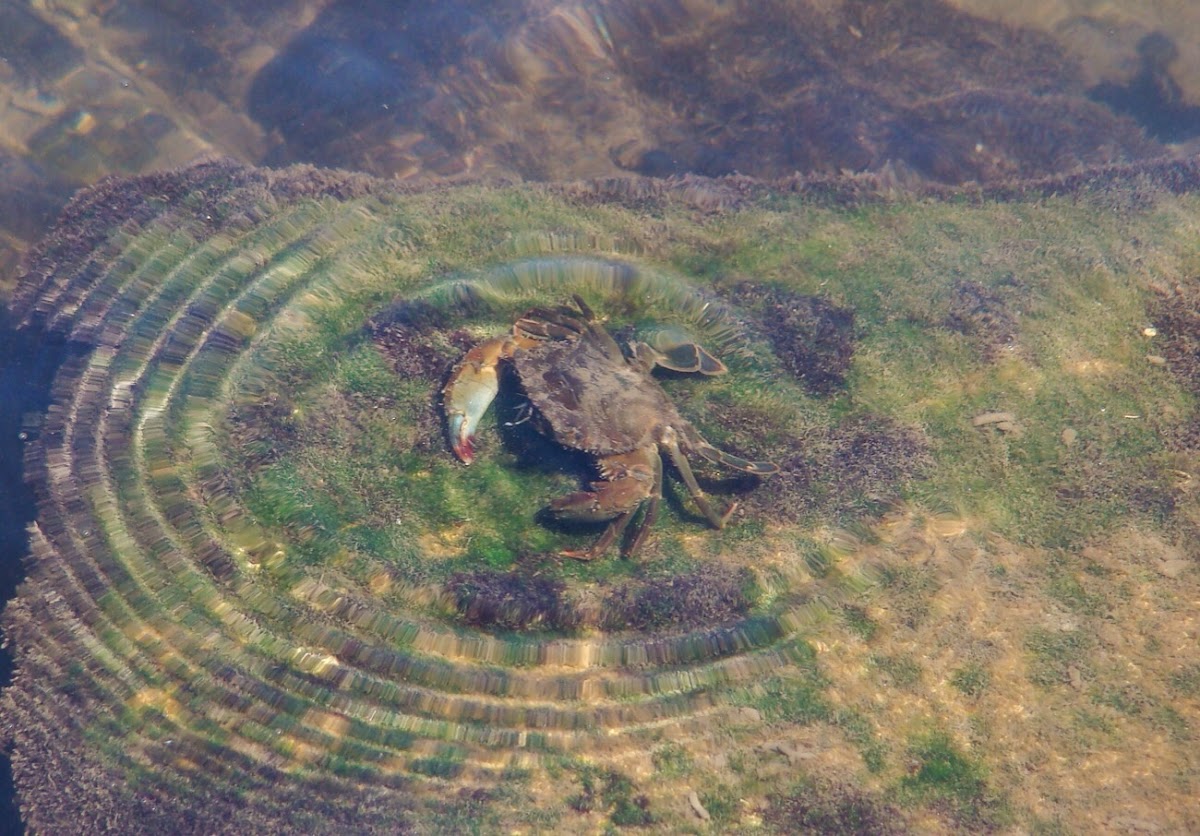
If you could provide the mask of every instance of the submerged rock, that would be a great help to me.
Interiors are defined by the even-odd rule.
[[[275,171],[211,161],[173,173],[106,182],[77,196],[29,260],[10,308],[27,335],[53,336],[68,346],[43,418],[28,423],[27,477],[38,497],[23,585],[3,616],[17,666],[1,712],[26,826],[44,832],[101,820],[124,832],[250,830],[397,829],[448,811],[455,787],[493,784],[530,769],[564,799],[562,758],[639,763],[648,737],[750,757],[783,734],[759,727],[822,722],[900,776],[905,745],[868,700],[838,715],[829,682],[870,665],[836,666],[865,640],[828,615],[873,595],[871,640],[939,625],[928,600],[966,560],[928,560],[969,536],[990,549],[1005,541],[1066,554],[1129,517],[1167,542],[1195,543],[1196,501],[1162,463],[1194,454],[1185,391],[1194,384],[1128,350],[1127,338],[1145,328],[1146,263],[1183,270],[1197,204],[1195,163],[1158,163],[978,190],[889,199],[882,179],[600,181],[569,186],[412,187],[303,167]],[[725,530],[699,530],[687,495],[669,495],[640,560],[564,566],[552,555],[592,532],[546,526],[536,513],[548,498],[594,478],[583,461],[519,441],[520,403],[502,404],[482,433],[497,453],[467,469],[455,464],[432,418],[443,358],[534,305],[557,305],[579,293],[614,331],[678,329],[694,335],[730,369],[700,387],[681,377],[663,379],[679,409],[715,443],[789,463],[773,488],[702,477],[706,493],[746,496]],[[891,820],[890,806],[839,784],[817,807],[774,787],[765,820]],[[1061,572],[1047,592],[1083,616],[1104,610],[1093,580]],[[1023,433],[976,432],[970,423],[983,412],[1020,414]],[[1012,275],[1021,276],[1021,317],[998,314]],[[982,638],[965,621],[942,644],[949,655]],[[1190,584],[1185,553],[1150,579]],[[854,761],[832,743],[813,756],[813,769]],[[657,812],[683,791],[669,781],[647,789]],[[939,815],[939,788],[899,796]],[[1113,220],[1113,198],[1134,188],[1141,206]],[[816,654],[808,631],[837,637],[838,654]],[[978,346],[1013,339],[1021,351],[983,357]],[[715,820],[740,813],[708,794],[703,807]],[[786,328],[827,328],[814,350]],[[1163,331],[1189,320],[1174,307],[1154,316]],[[971,808],[980,827],[997,823],[991,801]],[[991,795],[973,765],[970,804]],[[475,799],[515,818],[517,809],[482,793]],[[808,388],[807,362],[834,384]],[[970,588],[991,590],[1004,575],[992,570]],[[1059,437],[1068,424],[1080,430],[1069,451]],[[966,287],[973,302],[946,312]],[[1001,592],[1034,595],[1031,582]]]

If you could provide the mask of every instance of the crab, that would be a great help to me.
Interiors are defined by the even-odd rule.
[[[663,488],[663,456],[670,460],[697,506],[713,528],[722,529],[737,506],[735,501],[719,511],[698,485],[687,456],[694,453],[710,462],[761,477],[778,472],[777,464],[749,461],[711,446],[677,410],[651,372],[656,366],[677,372],[719,375],[728,371],[722,362],[694,342],[680,340],[662,350],[638,341],[622,347],[597,319],[582,297],[573,296],[575,307],[534,308],[516,320],[510,335],[487,340],[471,348],[453,370],[442,392],[450,444],[456,456],[467,466],[475,459],[475,429],[499,390],[501,363],[513,366],[532,408],[548,434],[564,447],[593,456],[599,477],[588,488],[550,501],[547,511],[560,520],[609,523],[598,539],[588,549],[563,551],[562,555],[588,561],[604,554],[644,507],[644,512],[620,550],[628,558],[639,549],[655,519]]]

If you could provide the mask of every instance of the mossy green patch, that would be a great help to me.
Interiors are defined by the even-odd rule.
[[[871,618],[865,608],[853,605],[845,605],[839,610],[842,620],[850,630],[863,640],[868,642],[875,636],[879,629],[877,622]]]
[[[1144,759],[1194,797],[1188,754],[1197,685],[1184,614],[1194,595],[1196,389],[1179,368],[1189,341],[1166,334],[1188,328],[1191,295],[1171,289],[1200,266],[1196,197],[1165,195],[1116,214],[1085,198],[1014,202],[899,199],[847,210],[777,193],[698,212],[683,196],[621,202],[586,190],[519,186],[303,202],[254,235],[255,224],[206,242],[201,252],[153,233],[94,291],[88,273],[46,289],[45,311],[64,287],[110,336],[83,373],[70,367],[40,445],[45,522],[31,529],[35,597],[10,612],[33,663],[6,706],[19,712],[51,694],[84,711],[102,704],[106,762],[141,780],[131,762],[156,764],[180,789],[209,762],[264,759],[353,795],[407,780],[442,796],[422,822],[443,830],[598,827],[681,823],[672,817],[695,789],[719,830],[765,825],[863,829],[903,818],[943,817],[946,829],[979,830],[1007,823],[998,785],[1029,806],[1036,790],[1093,827],[1114,821],[1071,760],[1102,749],[1124,780],[1104,782],[1112,795],[1167,797],[1161,783],[1136,785]],[[533,308],[566,304],[579,293],[618,341],[684,331],[728,364],[722,377],[661,373],[668,401],[713,445],[781,468],[761,480],[691,455],[699,483],[719,510],[737,504],[722,529],[703,517],[669,455],[659,516],[636,557],[571,561],[605,526],[554,520],[546,503],[601,478],[595,457],[556,445],[529,407],[529,383],[504,374],[500,395],[481,422],[474,464],[462,465],[448,448],[440,393],[453,362]],[[815,777],[797,788],[795,770],[756,754],[770,740],[805,739]],[[161,294],[153,310],[120,321],[135,305],[104,297],[128,276],[179,272],[128,292]],[[934,715],[954,717],[965,737],[908,734]],[[1166,294],[1181,309],[1149,330],[1147,303]],[[71,630],[39,631],[48,606],[70,617]],[[541,818],[519,807],[566,796],[585,817],[561,803]],[[581,371],[564,360],[546,373],[560,383]],[[1182,812],[1160,829],[1190,829]],[[644,794],[629,775],[653,776]],[[165,741],[193,741],[181,755]]]
[[[459,759],[452,757],[430,757],[414,759],[409,766],[410,770],[417,774],[440,778],[455,778],[462,770],[462,764]]]
[[[339,388],[350,395],[354,395],[381,400],[392,398],[403,384],[387,366],[381,354],[371,344],[363,343],[340,359],[336,375],[340,383]]]
[[[1120,590],[1113,578],[1096,579],[1088,577],[1087,570],[1102,571],[1098,567],[1080,566],[1074,561],[1060,554],[1049,561],[1046,569],[1047,581],[1046,592],[1072,611],[1084,615],[1102,616],[1115,602],[1111,601]]]
[[[945,806],[957,821],[968,827],[994,827],[1009,819],[1004,802],[990,790],[984,769],[978,761],[964,754],[948,735],[937,731],[913,740],[909,748],[910,773],[901,779],[898,788],[898,798],[905,803],[919,802]]]
[[[868,717],[860,712],[841,709],[833,713],[831,720],[835,726],[839,728],[845,737],[857,747],[865,766],[870,773],[881,774],[888,765],[891,749],[886,739],[879,734]]]
[[[1072,666],[1081,671],[1086,669],[1088,654],[1094,643],[1092,638],[1080,630],[1053,630],[1036,627],[1027,634],[1025,646],[1030,655],[1028,675],[1032,682],[1046,688],[1064,684],[1069,681],[1069,670]]]
[[[680,745],[668,743],[655,749],[652,753],[651,758],[656,771],[660,773],[665,777],[678,777],[688,774],[693,769],[693,758],[686,748]]]
[[[812,397],[784,376],[749,326],[743,352],[729,351],[730,375],[714,380],[667,379],[667,390],[712,442],[745,453],[803,451],[815,432],[834,434],[853,415],[883,416],[919,434],[931,457],[918,485],[904,472],[890,489],[938,498],[1016,542],[1071,548],[1122,519],[1131,505],[1162,521],[1171,505],[1159,488],[1165,449],[1154,415],[1180,414],[1187,401],[1161,374],[1140,366],[1145,299],[1136,263],[1118,243],[1136,225],[1162,223],[1151,214],[1139,221],[1102,220],[1113,240],[1095,235],[1096,209],[1056,199],[1040,205],[966,205],[930,202],[831,211],[779,196],[707,224],[680,218],[681,238],[655,244],[654,258],[628,257],[655,292],[606,301],[604,269],[569,252],[597,235],[637,241],[636,214],[615,206],[584,207],[556,197],[534,200],[516,190],[481,190],[447,199],[416,200],[397,222],[438,258],[412,261],[394,247],[354,292],[312,308],[312,327],[284,336],[272,349],[277,372],[302,390],[326,381],[359,412],[349,433],[316,438],[324,463],[299,483],[339,497],[332,503],[274,487],[279,510],[264,509],[263,520],[287,518],[321,531],[351,531],[343,545],[384,559],[402,538],[434,537],[454,556],[454,572],[470,563],[503,569],[524,553],[555,552],[591,535],[585,527],[548,527],[538,513],[550,498],[577,488],[590,477],[583,461],[548,470],[524,466],[520,452],[505,450],[504,415],[484,421],[480,457],[471,468],[455,467],[441,444],[434,382],[399,380],[355,329],[393,293],[448,278],[494,288],[489,310],[460,321],[475,336],[501,332],[529,303],[564,303],[574,281],[615,327],[645,327],[673,311],[664,303],[673,272],[705,293],[756,281],[826,299],[854,313],[856,345],[845,388],[833,397]],[[836,486],[816,479],[803,506],[792,501],[794,519],[819,524],[824,510],[839,524],[878,509],[886,482],[841,496]],[[695,550],[684,539],[699,523],[676,482],[667,484],[669,497],[649,547],[665,567],[686,566]],[[976,335],[963,330],[954,304],[966,280],[976,289],[969,315],[999,317],[1015,331],[996,357],[981,356]],[[703,549],[714,558],[761,542],[771,520],[760,515],[707,538]],[[597,580],[628,574],[630,566],[611,565],[563,568],[566,577]],[[544,222],[564,252],[540,258],[527,232]],[[1013,413],[1016,431],[972,425],[972,417],[996,409]],[[518,256],[510,265],[496,265],[506,245]],[[1078,435],[1073,447],[1061,441],[1067,427]],[[307,521],[286,506],[304,501]],[[460,200],[478,201],[464,214]],[[469,309],[450,305],[451,318]],[[337,260],[313,269],[334,271]],[[836,482],[837,470],[818,474]]]
[[[1192,664],[1175,671],[1170,674],[1167,681],[1172,690],[1181,695],[1193,698],[1200,698],[1200,664]]]
[[[606,814],[613,825],[620,827],[649,825],[654,821],[648,798],[639,792],[632,780],[622,773],[615,770],[600,770],[587,765],[578,767],[576,771],[581,791],[567,799],[567,806],[578,813],[589,813],[594,811]]]
[[[987,689],[991,680],[989,672],[983,665],[976,663],[971,663],[953,672],[950,683],[964,695],[973,698],[979,698]]]
[[[714,785],[706,782],[707,789],[701,790],[697,793],[702,806],[709,815],[713,826],[717,828],[728,828],[736,821],[740,808],[739,800],[734,788],[721,784]]]
[[[874,655],[870,657],[870,664],[878,671],[883,682],[893,687],[912,690],[920,684],[922,670],[918,661],[910,656]]]
[[[830,683],[817,667],[815,651],[805,642],[796,640],[789,643],[797,664],[775,675],[769,676],[754,684],[734,691],[731,696],[734,704],[750,706],[758,710],[768,722],[796,723],[802,725],[832,719],[834,712],[824,692]]]

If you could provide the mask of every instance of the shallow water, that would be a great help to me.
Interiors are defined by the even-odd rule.
[[[1079,166],[1188,154],[1200,125],[1200,62],[1197,13],[1176,4],[1058,4],[961,2],[959,8],[1031,27],[1019,35],[988,20],[929,13],[934,4],[883,20],[866,4],[763,4],[755,15],[728,3],[452,3],[448,5],[276,2],[252,4],[52,3],[34,6],[11,1],[1,8],[0,129],[0,293],[13,291],[19,263],[74,189],[113,174],[136,174],[180,166],[204,154],[268,165],[307,162],[411,181],[486,178],[546,181],[599,177],[745,174],[770,178],[802,173],[884,172],[897,189],[978,181],[994,185],[1071,171]],[[0,484],[18,486],[23,448],[36,431],[62,347],[36,343],[0,322]],[[11,598],[26,554],[24,529],[36,512],[29,490],[13,486],[0,504],[0,591]],[[904,678],[902,667],[875,662],[886,676]],[[977,301],[963,316],[990,317]],[[15,816],[11,797],[0,815]]]
[[[1152,145],[1138,147],[1137,132],[1081,107],[1093,93],[1142,120],[1153,138],[1185,143],[1195,134],[1200,82],[1195,13],[1175,4],[1036,4],[961,2],[960,9],[1002,16],[1003,26],[928,3],[885,12],[869,5],[765,3],[751,13],[737,3],[451,3],[425,9],[394,3],[319,3],[277,0],[259,4],[160,5],[135,2],[4,5],[2,144],[0,226],[9,252],[3,266],[37,237],[71,190],[107,175],[170,168],[210,153],[266,165],[303,161],[402,178],[492,176],[558,180],[629,173],[776,176],[794,171],[841,172],[901,166],[901,176],[949,181],[1029,174],[1157,152]],[[1088,148],[1088,129],[1107,135],[1112,147]],[[963,89],[975,92],[955,109],[944,109]],[[1077,99],[1079,105],[1049,104],[1051,95]],[[735,58],[727,68],[713,57],[724,52]],[[1014,37],[1008,24],[1029,25]]]

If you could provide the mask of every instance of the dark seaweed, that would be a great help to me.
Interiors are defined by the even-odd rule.
[[[1191,278],[1178,283],[1171,287],[1156,288],[1158,294],[1150,309],[1152,320],[1162,339],[1162,354],[1172,375],[1190,392],[1200,395],[1200,278]]]
[[[780,446],[783,453],[774,455],[780,466],[780,472],[766,480],[743,500],[743,505],[757,515],[796,519],[816,511],[842,517],[874,512],[899,495],[905,485],[927,472],[932,460],[928,441],[921,432],[878,416],[863,416],[849,419],[831,430],[808,438],[785,441]]]
[[[852,359],[855,341],[854,312],[820,297],[797,294],[781,288],[773,288],[762,297],[760,289],[747,285],[738,296],[759,296],[762,300],[762,321],[776,355],[786,370],[799,380],[811,394],[827,395],[844,388],[846,375]]]
[[[473,626],[502,630],[571,630],[579,624],[579,613],[565,595],[565,586],[562,581],[518,571],[512,572],[478,570],[452,575],[446,586],[462,619]]]
[[[372,335],[375,344],[388,360],[395,373],[402,378],[419,378],[435,381],[446,376],[455,359],[470,348],[472,340],[464,331],[443,335],[445,339],[433,340],[429,331],[396,323],[375,328]]]
[[[645,630],[668,628],[688,629],[730,621],[746,614],[752,603],[747,591],[751,586],[751,578],[747,570],[733,570],[709,564],[691,573],[651,580],[640,586],[629,585],[614,590],[605,601],[603,627],[612,630],[632,629]]]
[[[567,799],[567,805],[580,814],[598,811],[607,813],[615,826],[645,826],[655,822],[650,810],[650,802],[647,796],[637,793],[637,788],[629,778],[617,771],[583,768],[580,775],[581,792]]]
[[[1090,97],[1109,106],[1116,112],[1127,114],[1143,126],[1151,136],[1168,143],[1181,142],[1200,134],[1200,107],[1188,104],[1182,90],[1170,73],[1170,66],[1178,56],[1179,51],[1173,40],[1162,32],[1152,32],[1143,37],[1138,45],[1139,65],[1137,73],[1127,83],[1103,82],[1088,92]]]
[[[890,836],[907,832],[901,823],[899,812],[896,808],[851,786],[827,780],[806,782],[789,795],[773,795],[768,797],[768,807],[762,819],[779,833],[799,833],[832,834],[836,836]]]
[[[998,292],[976,281],[963,280],[955,283],[950,300],[950,310],[945,321],[946,326],[971,338],[984,359],[994,360],[1004,347],[1012,345],[1016,337],[1017,325],[1016,317]]]

